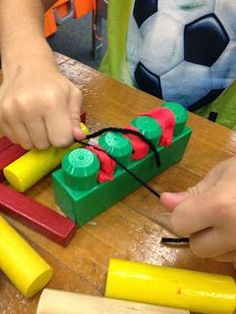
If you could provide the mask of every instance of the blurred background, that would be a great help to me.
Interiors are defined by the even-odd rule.
[[[106,35],[107,24],[106,20],[108,0],[96,0],[96,10],[87,14],[82,17],[77,19],[69,17],[70,5],[75,5],[76,1],[67,1],[66,5],[68,12],[67,11],[68,19],[63,16],[57,24],[57,32],[48,37],[48,42],[54,51],[59,52],[94,68],[97,69],[106,50],[106,42],[107,44]],[[54,9],[54,17],[57,10],[61,10],[60,5]],[[57,2],[62,4],[63,0]],[[91,1],[89,0],[79,0],[82,1]]]

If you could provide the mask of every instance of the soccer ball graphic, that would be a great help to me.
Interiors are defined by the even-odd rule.
[[[236,77],[236,0],[135,0],[132,14],[129,25],[127,45],[127,58],[132,77],[137,87],[166,101],[172,101],[179,102],[190,109],[195,109],[210,102],[220,94]]]

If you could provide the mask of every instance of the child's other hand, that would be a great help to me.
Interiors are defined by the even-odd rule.
[[[178,235],[190,237],[190,247],[194,254],[200,257],[212,257],[219,261],[230,262],[236,262],[236,156],[219,164],[209,172],[209,173],[200,183],[184,192],[178,193],[162,193],[161,198],[162,204],[172,211],[171,220],[174,232]]]
[[[24,62],[20,62],[18,66],[12,71],[12,69],[3,69],[4,75],[4,80],[0,90],[0,129],[6,136],[14,142],[21,144],[24,148],[29,149],[33,147],[40,149],[45,149],[52,145],[56,147],[64,147],[70,145],[73,141],[74,135],[78,139],[83,139],[83,132],[78,128],[80,120],[80,109],[82,102],[82,96],[80,90],[64,77],[60,74],[54,61],[42,57],[38,57],[34,60],[31,58]]]

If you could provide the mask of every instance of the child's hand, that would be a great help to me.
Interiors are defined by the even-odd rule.
[[[220,261],[231,262],[236,262],[236,156],[219,164],[211,170],[209,174],[199,183],[185,192],[175,194],[169,193],[163,193],[161,196],[161,201],[164,206],[173,211],[171,219],[174,232],[180,236],[190,236],[190,247],[194,254],[200,257],[212,257]]]
[[[83,132],[78,128],[80,120],[80,109],[82,102],[82,96],[80,91],[68,80],[60,74],[54,62],[46,58],[40,57],[20,62],[15,71],[5,69],[4,74],[4,80],[0,90],[0,130],[13,142],[21,144],[25,149],[30,149],[34,146],[39,149],[45,149],[52,145],[56,147],[62,147],[67,146],[73,142],[73,135],[78,139],[83,139]]]

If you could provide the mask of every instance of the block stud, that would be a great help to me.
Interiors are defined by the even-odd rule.
[[[146,116],[140,116],[131,121],[131,123],[132,125],[137,128],[138,131],[151,141],[153,142],[153,144],[157,146],[159,143],[162,131],[160,126],[156,120],[150,117]]]
[[[167,102],[169,103],[166,103],[161,107],[170,109],[174,114],[175,116],[175,125],[174,136],[181,134],[185,126],[188,119],[188,114],[186,109],[181,105],[177,103],[171,102]]]
[[[109,132],[100,137],[99,141],[99,145],[106,151],[111,155],[124,164],[128,164],[131,159],[132,147],[131,143],[130,143],[129,139],[128,139],[120,134],[112,132]]]
[[[79,148],[67,154],[64,158],[62,163],[62,167],[64,175],[65,182],[68,186],[74,190],[85,190],[90,189],[96,185],[97,181],[97,175],[100,167],[100,163],[96,155],[86,149]]]

